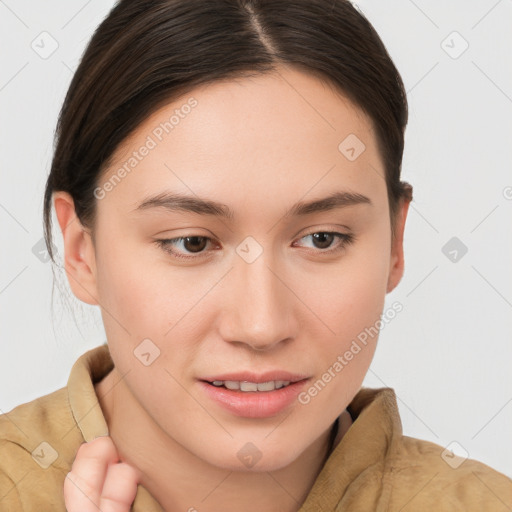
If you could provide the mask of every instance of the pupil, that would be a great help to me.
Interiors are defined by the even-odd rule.
[[[204,250],[205,241],[205,237],[193,236],[195,237],[185,237],[185,241],[184,242],[186,247],[188,251],[193,252],[200,252],[203,248]],[[197,242],[202,240],[203,242],[204,243],[199,242],[199,249],[197,246]],[[193,241],[191,245],[190,241]]]
[[[321,248],[328,248],[331,244],[333,235],[329,233],[314,233],[313,236],[316,242],[318,242],[320,238],[320,249]],[[322,239],[324,239],[327,238],[328,242],[322,241]]]

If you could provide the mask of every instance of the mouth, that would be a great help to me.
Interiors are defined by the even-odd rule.
[[[233,415],[252,419],[274,417],[287,411],[297,403],[297,397],[311,378],[302,378],[298,380],[263,380],[259,382],[240,380],[199,380],[200,387],[206,398]]]
[[[235,381],[225,380],[227,381],[217,380],[212,381],[204,381],[213,386],[234,391],[247,392],[267,392],[276,390],[287,387],[291,384],[291,381],[277,380],[272,380],[265,382]]]

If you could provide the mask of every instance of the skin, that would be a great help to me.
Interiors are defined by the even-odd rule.
[[[109,436],[97,438],[88,443],[83,443],[78,450],[70,472],[66,476],[63,489],[66,508],[68,512],[116,512],[128,512],[135,498],[140,475],[135,468],[126,463],[119,461],[119,456],[112,440]]]
[[[234,370],[263,371],[276,368],[308,374],[314,384],[366,327],[374,326],[383,312],[385,295],[395,288],[403,275],[403,235],[409,202],[402,201],[396,221],[396,238],[392,245],[385,175],[371,120],[332,87],[311,74],[287,66],[275,74],[213,83],[200,87],[154,112],[119,148],[100,182],[101,187],[147,139],[154,129],[192,96],[199,103],[128,175],[99,201],[94,241],[75,215],[72,198],[64,191],[54,194],[54,205],[64,239],[65,267],[73,293],[83,302],[100,306],[114,369],[95,386],[119,459],[136,469],[133,478],[142,483],[166,510],[297,511],[326,461],[329,434],[335,418],[341,415],[346,430],[346,408],[359,389],[372,359],[377,339],[371,340],[306,406],[297,402],[274,417],[256,419],[236,417],[205,396],[197,379]],[[133,211],[146,197],[167,190],[223,202],[235,212],[234,220],[163,210]],[[322,198],[340,189],[367,195],[373,202],[297,217],[283,216],[295,202]],[[192,259],[176,259],[153,241],[197,235],[211,239],[194,254],[195,245],[177,241],[171,249]],[[367,147],[355,161],[349,161],[337,147],[350,134],[355,134]],[[264,251],[253,263],[247,263],[235,250],[248,235],[254,238]],[[133,351],[147,337],[160,349],[160,356],[145,367]],[[329,232],[352,233],[356,241],[330,254],[325,252],[342,244],[337,237],[320,245],[311,234]],[[242,464],[236,453],[249,441],[263,454],[258,463],[249,469]]]

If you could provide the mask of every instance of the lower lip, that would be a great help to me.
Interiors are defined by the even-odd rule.
[[[208,396],[230,412],[238,416],[250,418],[263,418],[275,416],[290,406],[297,397],[309,379],[305,379],[274,391],[252,392],[246,392],[230,390],[223,387],[217,387],[204,381],[200,381],[200,385]]]

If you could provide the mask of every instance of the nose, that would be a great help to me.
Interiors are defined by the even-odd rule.
[[[283,272],[274,270],[275,264],[265,257],[265,251],[255,262],[248,263],[241,259],[235,262],[235,268],[229,273],[228,280],[222,293],[230,300],[222,301],[223,309],[220,315],[220,329],[222,338],[229,342],[245,345],[257,351],[267,351],[294,338],[297,334],[295,327],[293,312],[294,307],[293,300],[294,296],[287,286],[287,280]]]

